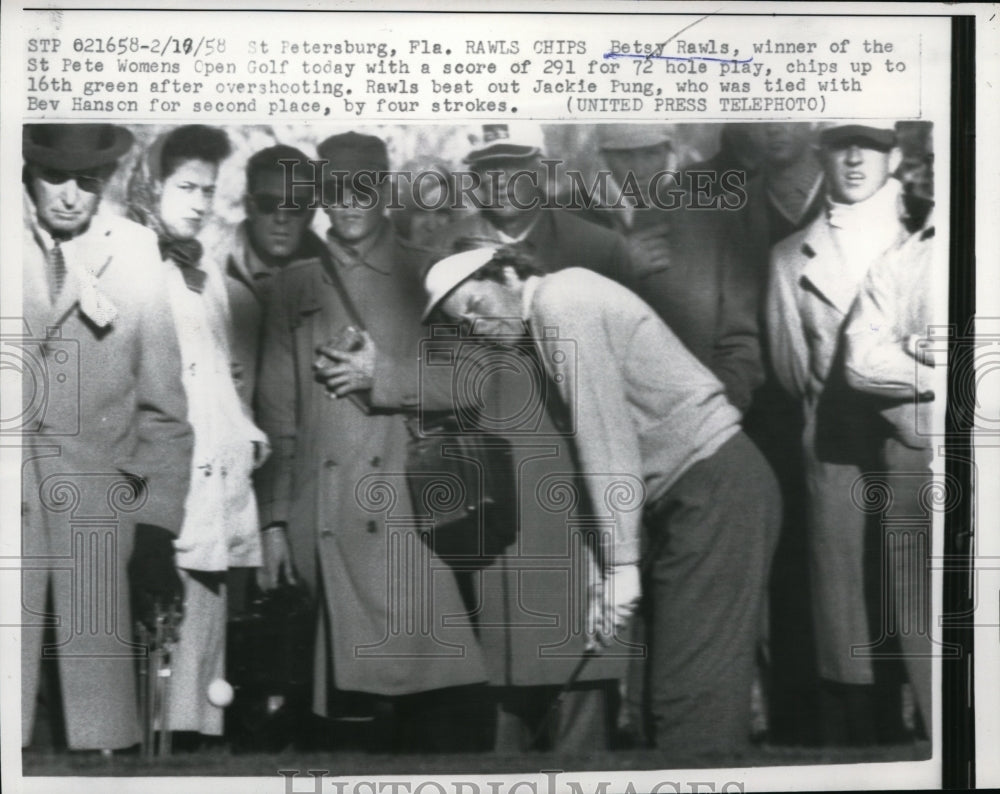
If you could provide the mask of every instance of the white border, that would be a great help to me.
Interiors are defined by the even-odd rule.
[[[773,12],[803,14],[973,15],[977,17],[977,111],[979,131],[1000,129],[1000,65],[997,6],[961,4],[848,3],[658,3],[542,0],[506,0],[504,11],[613,10],[623,12]],[[928,762],[914,763],[773,767],[737,770],[672,770],[667,773],[608,773],[640,790],[662,781],[739,780],[749,789],[800,790],[815,788],[868,788],[878,783],[888,788],[926,787]],[[280,778],[32,778],[16,781],[10,774],[20,772],[19,725],[19,697],[9,696],[20,691],[18,664],[4,666],[2,686],[5,696],[1,707],[4,743],[0,750],[5,782],[13,790],[49,792],[72,784],[73,789],[103,791],[127,781],[129,791],[211,790],[215,792],[284,791]],[[977,615],[976,643],[978,785],[1000,784],[1000,762],[994,748],[1000,746],[1000,656],[995,608],[1000,590],[1000,571],[982,571],[979,591],[987,595]],[[2,9],[2,99],[3,138],[0,150],[0,237],[8,242],[2,257],[11,256],[11,241],[20,238],[20,192],[13,190],[20,168],[20,99],[25,93],[20,49],[8,43],[22,37],[20,10],[7,2]],[[996,192],[999,159],[993,135],[980,133],[977,139],[978,200],[977,209],[977,250],[980,274],[977,297],[980,316],[1000,317],[1000,280],[992,276],[1000,249],[999,208]],[[985,449],[977,451],[982,477],[977,495],[978,555],[1000,557],[1000,538],[995,530],[1000,501],[994,460]],[[5,448],[0,451],[0,557],[18,555],[19,487],[11,472],[19,469],[19,455]],[[210,5],[235,11],[282,6],[327,10],[372,11],[399,9],[404,2],[356,2],[283,4],[261,0],[217,0]],[[0,574],[0,623],[17,623],[19,598],[16,575]],[[118,3],[103,0],[68,0],[59,7],[183,8],[185,4],[152,0]],[[16,316],[19,306],[10,299],[19,295],[19,268],[4,267],[3,316]],[[422,4],[420,10],[486,10],[483,4],[438,1]],[[0,638],[5,658],[18,659],[18,632],[6,630]],[[944,152],[936,125],[938,187],[947,185]],[[489,775],[489,779],[536,780],[540,791],[546,791],[547,777]],[[940,759],[940,711],[936,709],[934,757]],[[572,776],[584,783],[607,778],[602,772]],[[545,756],[525,760],[544,768]]]

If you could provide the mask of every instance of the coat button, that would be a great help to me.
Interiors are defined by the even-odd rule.
[[[331,469],[335,467],[337,465],[335,461],[331,459],[328,459],[324,461],[324,465],[327,469]]]
[[[378,456],[376,456],[371,459],[370,463],[372,467],[378,467],[382,464],[382,459]]]
[[[328,529],[322,529],[320,533],[321,537],[327,538],[331,537],[335,534],[331,529],[327,528]]]
[[[378,527],[376,521],[370,519],[367,523],[366,528],[369,533],[373,533],[377,532]]]

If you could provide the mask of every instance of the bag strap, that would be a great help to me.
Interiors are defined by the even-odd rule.
[[[365,330],[365,326],[357,309],[337,270],[332,254],[324,247],[320,257],[322,263],[339,297],[352,324],[361,330]]]

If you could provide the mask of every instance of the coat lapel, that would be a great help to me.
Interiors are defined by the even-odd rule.
[[[237,229],[233,239],[232,250],[226,261],[226,275],[245,285],[257,301],[263,303],[264,296],[261,284],[273,276],[278,268],[271,269],[262,263],[254,252],[249,240],[248,221],[244,220]]]
[[[843,262],[839,249],[833,238],[825,214],[821,214],[808,228],[800,252],[807,260],[801,276],[821,297],[844,314],[848,312],[857,292],[857,285],[855,279],[851,278],[848,265]]]
[[[880,204],[873,205],[869,211],[875,213],[871,223],[893,223],[892,228],[881,226],[873,233],[875,255],[866,260],[845,259],[825,212],[821,212],[808,228],[801,252],[809,257],[802,273],[803,279],[825,300],[843,314],[849,313],[860,284],[872,262],[885,252],[901,244],[910,234],[902,218],[903,206],[897,192],[887,198],[893,198],[894,211],[891,219],[881,220]],[[856,234],[856,230],[846,232]]]
[[[237,228],[233,238],[232,250],[226,261],[226,275],[244,284],[256,298],[260,298],[255,281],[251,273],[247,261],[251,251],[247,237],[248,233],[246,227],[247,221],[243,221]]]
[[[332,280],[320,258],[313,260],[306,260],[296,265],[294,294],[295,322],[301,323],[305,317],[321,310],[327,289],[324,283],[332,285]]]

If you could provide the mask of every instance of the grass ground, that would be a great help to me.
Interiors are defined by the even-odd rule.
[[[275,777],[281,769],[311,770],[323,769],[334,775],[391,775],[539,773],[543,770],[587,771],[606,770],[624,771],[678,768],[715,768],[892,762],[924,760],[930,757],[930,742],[917,742],[912,744],[866,748],[806,748],[763,745],[744,755],[709,755],[669,758],[653,750],[634,750],[592,753],[585,756],[570,756],[553,753],[536,753],[512,755],[480,754],[420,756],[408,755],[380,755],[355,751],[332,751],[305,753],[291,751],[274,754],[234,754],[223,748],[207,749],[149,761],[135,755],[118,755],[106,760],[99,755],[46,751],[26,751],[23,755],[23,773],[27,776],[203,776]]]

